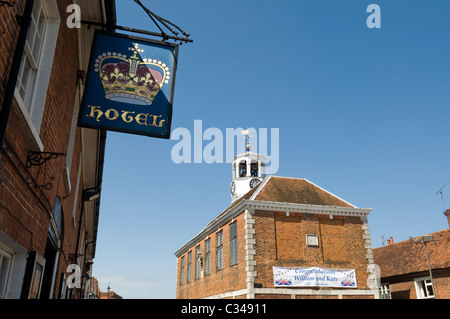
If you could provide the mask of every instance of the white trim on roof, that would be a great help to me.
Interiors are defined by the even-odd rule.
[[[316,187],[320,189],[343,202],[355,208],[357,208],[358,207],[354,205],[336,195],[325,189],[312,182],[305,178],[292,177],[278,176],[274,176],[272,177],[278,178],[289,179],[302,180],[307,182]],[[256,196],[252,196],[252,199],[256,198]],[[259,191],[258,189],[258,195],[259,193],[260,189]]]
[[[272,177],[272,175],[268,175],[263,181],[263,182],[258,185],[258,189],[255,192],[250,198],[250,200],[255,200],[256,196],[258,196],[260,192],[265,186],[267,183]]]
[[[357,208],[358,207],[354,205],[334,194],[323,188],[306,179],[304,179],[304,180],[318,188],[326,192],[336,198],[355,208]]]

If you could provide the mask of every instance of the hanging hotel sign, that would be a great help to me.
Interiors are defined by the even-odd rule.
[[[273,267],[274,283],[275,287],[321,287],[344,288],[357,288],[356,277],[355,269],[330,269],[314,267],[304,268],[291,268]]]
[[[91,56],[79,118],[79,126],[148,136],[169,139],[172,119],[172,108],[178,51],[178,45],[168,43],[133,37],[126,35],[96,31]]]

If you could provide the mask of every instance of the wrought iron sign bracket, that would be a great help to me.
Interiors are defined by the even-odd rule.
[[[10,2],[9,0],[7,1],[0,1],[0,7],[7,6],[11,8],[15,7],[16,2],[14,1]],[[16,14],[15,16],[17,23],[21,26],[24,22],[24,20],[23,15]]]
[[[10,1],[0,1],[0,6],[8,5],[6,6],[10,7],[14,7],[15,6],[15,2],[13,1],[11,4]]]
[[[28,154],[27,158],[27,162],[26,164],[28,168],[30,168],[34,166],[41,166],[51,159],[53,159],[66,155],[63,153],[43,152],[29,151]]]
[[[161,33],[157,35],[162,37],[164,41],[171,39],[175,40],[180,41],[180,46],[184,42],[193,42],[189,38],[190,34],[189,34],[184,31],[178,26],[171,22],[157,15],[146,7],[140,0],[134,0],[147,14],[153,22],[157,27]],[[167,29],[173,35],[169,35],[164,32],[163,28]],[[180,32],[184,35],[184,38],[178,36]]]
[[[118,25],[116,24],[112,25],[108,25],[98,22],[86,20],[81,20],[81,24],[82,23],[87,25],[88,29],[92,26],[106,27],[110,27],[115,30],[118,30],[147,35],[147,36],[160,37],[166,42],[169,40],[179,41],[180,46],[184,43],[190,43],[194,42],[193,39],[189,39],[190,35],[184,31],[178,26],[171,22],[157,15],[146,7],[140,0],[134,0],[147,14],[160,31],[160,33]],[[169,31],[168,33],[164,32],[163,28]],[[181,32],[184,37],[178,36]]]
[[[62,153],[44,152],[29,151],[28,153],[26,165],[29,170],[33,167],[39,167],[37,175],[34,179],[34,187],[42,189],[49,191],[53,188],[53,184],[50,182],[46,183],[44,182],[41,186],[36,182],[41,170],[41,167],[49,161],[66,155]],[[49,177],[52,182],[56,179],[53,177]],[[44,180],[46,173],[44,170]]]

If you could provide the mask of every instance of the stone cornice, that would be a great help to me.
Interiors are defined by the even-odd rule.
[[[354,207],[325,206],[321,205],[300,204],[296,203],[287,203],[265,201],[251,200],[244,200],[244,204],[247,208],[259,210],[281,211],[286,212],[298,213],[319,214],[329,215],[352,216],[367,216],[373,209],[365,209]]]

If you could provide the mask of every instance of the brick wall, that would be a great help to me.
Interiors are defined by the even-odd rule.
[[[288,294],[277,294],[273,282],[273,267],[319,267],[337,269],[355,269],[357,278],[358,290],[368,290],[367,281],[368,275],[367,268],[368,264],[366,244],[364,237],[363,223],[360,217],[354,217],[334,216],[332,220],[328,215],[311,215],[291,213],[287,217],[285,212],[262,211],[256,210],[252,217],[252,224],[254,244],[247,246],[254,253],[255,267],[248,267],[246,259],[245,224],[244,213],[238,217],[239,259],[238,266],[230,267],[229,262],[229,235],[228,224],[218,230],[223,230],[224,238],[224,269],[220,271],[215,271],[216,259],[216,231],[200,241],[200,249],[204,254],[205,239],[211,238],[211,275],[195,280],[195,245],[178,258],[177,269],[177,298],[199,298],[221,294],[223,298],[232,296],[225,293],[251,288],[245,292],[239,294],[239,298],[246,298],[248,293],[256,298],[283,299],[290,299],[296,293]],[[306,246],[306,234],[314,234],[318,236],[319,245],[315,247]],[[192,251],[192,283],[187,283],[188,251]],[[183,286],[179,284],[182,255],[185,259]],[[357,295],[346,295],[341,292],[342,298],[373,298],[373,296]],[[295,298],[321,298],[325,297],[318,295],[296,295]],[[325,298],[339,298],[337,294],[326,294]],[[247,274],[257,275],[251,278],[247,288]],[[326,290],[330,288],[322,288],[315,291]],[[350,291],[342,287],[341,291]],[[253,283],[257,288],[253,290]]]
[[[388,283],[391,293],[393,299],[417,299],[417,293],[415,284],[415,280],[420,278],[429,277],[429,272],[427,271],[425,272],[405,275],[388,278],[383,279],[383,284]],[[450,299],[450,269],[443,269],[439,270],[432,270],[435,292],[438,299]]]
[[[68,255],[75,253],[78,233],[78,220],[81,210],[81,188],[78,193],[78,199],[75,198],[81,148],[80,129],[77,129],[70,174],[71,192],[67,192],[64,182],[65,157],[61,157],[50,161],[40,168],[28,169],[25,165],[28,151],[36,149],[36,144],[16,106],[11,113],[7,129],[6,142],[0,158],[0,231],[5,233],[28,251],[35,251],[44,256],[50,222],[52,204],[56,197],[60,197],[63,214],[61,251],[59,255],[56,283],[54,294],[55,298],[59,290],[59,274],[63,273],[71,262]],[[40,138],[44,146],[44,152],[67,153],[77,85],[78,55],[77,30],[66,28],[66,7],[73,2],[69,0],[58,0],[57,3],[61,19],[56,48],[40,133]],[[14,16],[25,2],[18,0],[14,8],[1,7],[0,14],[0,80],[2,84],[0,91],[0,102],[4,94],[3,89],[7,79],[18,32],[18,25]],[[48,182],[52,184],[51,190],[35,187],[35,183],[40,185]],[[76,207],[75,224],[72,216],[75,202]]]
[[[204,276],[196,281],[195,276],[195,249],[196,245],[192,247],[185,253],[177,259],[177,288],[176,297],[179,299],[196,299],[246,288],[246,273],[245,244],[244,213],[233,220],[237,222],[238,260],[237,265],[230,265],[230,233],[229,226],[232,221],[211,234],[200,241],[200,250],[205,256],[205,240],[210,239],[211,247],[211,271],[210,275]],[[219,231],[223,231],[223,270],[216,270],[217,261],[216,256],[217,249],[216,246],[216,235]],[[191,283],[187,283],[187,272],[188,252],[192,251]],[[184,271],[183,286],[180,286],[181,257],[184,256],[185,264]],[[205,263],[203,263],[202,270],[204,274],[205,267]]]
[[[255,268],[257,275],[254,282],[263,288],[273,288],[273,267],[319,267],[337,269],[342,268],[355,269],[357,278],[358,289],[368,289],[367,282],[368,275],[367,270],[368,261],[366,256],[367,252],[363,235],[362,222],[359,217],[350,217],[334,216],[332,220],[327,216],[290,213],[288,217],[285,213],[266,211],[255,211],[254,215],[256,232],[254,237],[256,241],[256,256],[257,262]],[[317,247],[306,246],[306,234],[314,234],[318,236],[319,243]]]
[[[0,102],[4,101],[3,100],[4,92],[7,80],[9,75],[11,62],[12,62],[13,54],[19,30],[15,15],[17,13],[20,15],[22,12],[24,7],[25,1],[21,0],[16,1],[15,8],[11,8],[4,6],[0,11]]]

